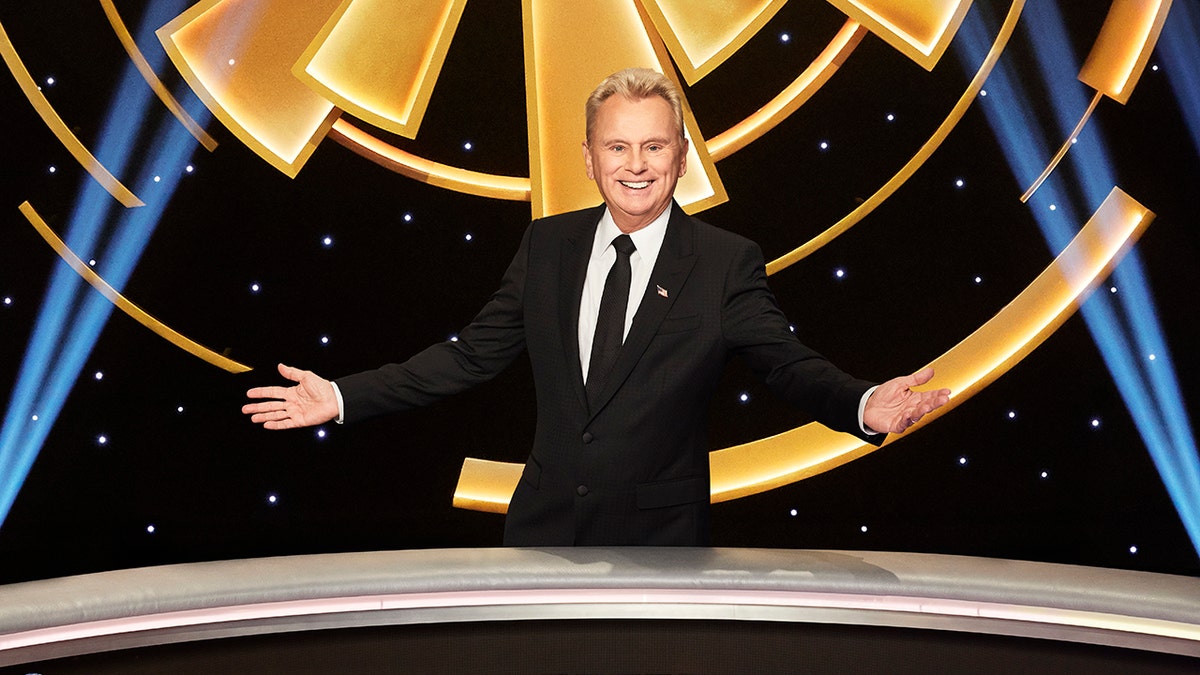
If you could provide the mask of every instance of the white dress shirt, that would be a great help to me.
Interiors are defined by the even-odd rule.
[[[607,276],[616,259],[616,252],[612,242],[621,232],[606,209],[596,228],[580,303],[578,334],[581,369],[586,384],[594,335],[601,300]],[[631,272],[630,291],[622,336],[623,341],[627,336],[642,299],[664,239],[670,212],[669,208],[648,225],[630,234],[636,249],[630,256]]]

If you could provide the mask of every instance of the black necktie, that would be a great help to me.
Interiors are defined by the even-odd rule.
[[[599,395],[605,380],[616,359],[623,341],[624,329],[631,279],[630,255],[637,249],[628,235],[622,234],[614,239],[612,243],[617,253],[615,261],[607,276],[599,308],[590,359],[586,388],[590,402]]]

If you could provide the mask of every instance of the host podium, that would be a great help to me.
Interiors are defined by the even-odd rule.
[[[349,553],[189,564],[127,570],[0,586],[0,672],[94,673],[345,672],[958,672],[1200,672],[1200,579],[1098,568],[924,554],[812,550],[619,548],[529,549],[496,548]]]

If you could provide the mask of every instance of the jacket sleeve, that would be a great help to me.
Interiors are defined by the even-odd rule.
[[[459,334],[457,340],[434,344],[402,363],[393,364],[337,379],[336,383],[343,396],[345,422],[351,422],[381,414],[423,406],[491,379],[505,369],[525,348],[523,301],[531,227],[526,230],[519,249],[503,277],[499,288],[475,317]]]
[[[855,378],[844,372],[818,353],[801,343],[792,331],[768,286],[762,254],[758,246],[747,240],[734,256],[726,276],[722,317],[722,331],[731,351],[760,376],[774,393],[814,417],[817,421],[834,430],[850,433],[867,442],[879,445],[887,435],[864,435],[859,423],[858,408],[862,397],[875,383]]]

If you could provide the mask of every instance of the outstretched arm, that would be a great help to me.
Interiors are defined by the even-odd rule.
[[[871,430],[882,433],[902,433],[918,421],[926,414],[949,402],[950,389],[941,389],[925,391],[915,391],[911,388],[930,382],[934,374],[933,367],[928,367],[912,375],[892,379],[879,386],[870,396],[863,411],[863,423]]]
[[[287,366],[281,363],[278,367],[279,373],[285,378],[298,384],[290,387],[274,386],[252,388],[246,393],[250,399],[266,399],[261,402],[245,404],[242,409],[243,413],[250,415],[253,422],[271,430],[296,428],[317,425],[335,419],[339,413],[335,392],[331,383],[312,372]]]

